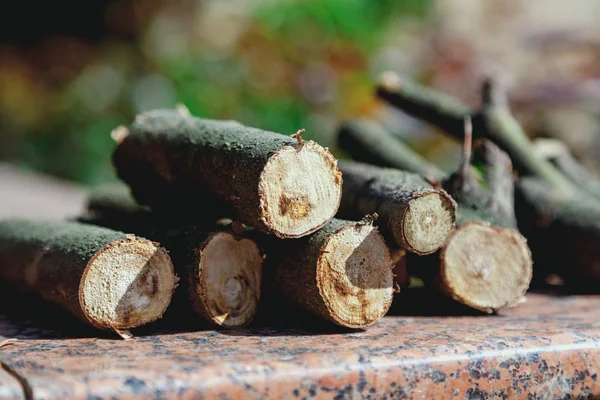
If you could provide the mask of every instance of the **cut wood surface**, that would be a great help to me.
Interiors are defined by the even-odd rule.
[[[394,169],[382,168],[355,162],[340,162],[339,166],[344,176],[342,203],[338,212],[340,218],[356,220],[367,214],[378,213],[377,223],[387,240],[395,246],[417,254],[430,254],[440,248],[454,228],[456,217],[456,203],[444,190],[436,189],[419,175]]]
[[[349,328],[362,328],[372,325],[385,315],[391,304],[393,293],[392,261],[389,249],[369,218],[365,221],[353,222],[335,219],[317,232],[305,238],[272,242],[268,248],[267,265],[274,278],[275,290],[293,304],[327,321]]]
[[[170,303],[175,284],[175,278],[171,261],[166,251],[151,241],[116,231],[72,222],[43,222],[20,219],[0,220],[0,278],[26,290],[36,293],[46,300],[61,306],[82,320],[102,329],[122,331],[151,322],[161,317]]]
[[[311,141],[303,141],[300,132],[294,138],[245,126],[231,121],[219,121],[195,118],[173,110],[155,110],[140,115],[119,137],[120,142],[112,157],[119,176],[130,186],[135,197],[141,203],[159,209],[178,210],[182,209],[207,210],[218,213],[217,201],[228,205],[234,214],[250,226],[282,238],[295,238],[314,232],[331,220],[339,207],[342,179],[334,158],[328,150]]]
[[[477,222],[470,222],[460,226],[450,238],[440,253],[440,265],[439,276],[442,287],[451,297],[460,302],[474,308],[490,312],[505,307],[516,305],[526,293],[532,278],[532,266],[531,253],[524,237],[514,230],[500,228]]]
[[[140,208],[136,211],[130,208],[132,200],[129,194],[114,187],[108,191],[93,191],[90,196],[88,217],[82,218],[84,222],[132,233],[158,241],[168,250],[173,262],[176,272],[180,277],[181,292],[186,293],[181,300],[176,295],[174,307],[182,307],[191,306],[200,317],[216,325],[228,328],[239,328],[251,322],[257,313],[261,292],[261,282],[263,257],[257,243],[242,232],[233,232],[230,227],[183,225],[181,219],[174,219],[168,216],[151,213]]]

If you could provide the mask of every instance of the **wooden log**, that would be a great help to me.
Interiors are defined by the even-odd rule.
[[[157,208],[172,210],[183,209],[211,209],[221,202],[228,205],[235,216],[248,225],[281,238],[301,237],[317,230],[333,218],[339,206],[341,194],[341,175],[336,166],[336,160],[326,149],[311,141],[303,141],[299,132],[294,139],[278,134],[244,126],[236,122],[199,119],[173,110],[155,110],[140,115],[119,137],[120,141],[112,158],[119,176],[132,188],[132,193],[138,202]]]
[[[441,172],[437,174],[442,186],[457,201],[457,229],[453,231],[440,251],[428,256],[407,258],[409,273],[422,279],[427,285],[436,287],[439,291],[470,307],[489,312],[518,303],[529,286],[532,274],[532,263],[529,248],[525,239],[516,231],[512,192],[508,186],[512,185],[512,169],[505,156],[498,153],[499,149],[489,142],[475,146],[475,159],[478,167],[489,181],[483,189],[471,163],[470,129],[468,133],[462,162],[457,171],[449,176],[444,176]],[[413,172],[434,171],[438,168],[423,159],[417,163],[404,161],[403,153],[413,160],[419,155],[410,155],[411,150],[398,140],[396,147],[389,146],[386,151],[398,149],[398,157],[394,158],[394,168],[414,168]],[[354,124],[353,137],[359,138],[367,136],[373,131],[362,130]],[[397,272],[396,284],[401,287],[407,284],[406,273]],[[494,195],[503,190],[502,199],[496,199]],[[377,135],[382,136],[388,133],[378,128]],[[379,153],[376,148],[370,150],[372,157]],[[392,160],[388,154],[385,159]],[[344,186],[348,180],[346,175]]]
[[[537,152],[520,125],[509,110],[505,94],[493,81],[487,80],[482,86],[482,105],[479,111],[470,111],[458,101],[435,91],[411,83],[408,87],[406,82],[393,74],[387,73],[379,83],[377,94],[391,104],[410,113],[418,106],[418,112],[412,113],[460,140],[464,134],[457,129],[458,121],[466,115],[472,115],[474,137],[490,139],[509,155],[523,181],[516,184],[516,212],[519,228],[531,242],[539,270],[546,274],[565,269],[558,260],[569,260],[571,278],[600,280],[600,270],[596,266],[600,259],[594,243],[600,235],[600,203],[595,197],[576,185],[563,173]],[[577,239],[570,245],[562,241],[565,231]],[[450,107],[440,107],[440,103],[446,104],[450,101],[455,103]],[[461,118],[460,108],[467,109]]]
[[[166,251],[153,242],[120,232],[73,222],[46,222],[18,219],[0,220],[0,278],[28,291],[36,293],[48,301],[59,305],[80,319],[100,329],[113,330],[125,336],[128,329],[146,324],[161,317],[170,303],[176,280],[171,261]]]
[[[334,219],[319,231],[307,237],[295,240],[277,241],[270,244],[266,262],[273,275],[275,290],[292,304],[322,319],[346,328],[365,328],[375,323],[385,315],[391,304],[393,293],[392,261],[389,250],[383,238],[372,224],[372,220],[353,222]]]
[[[456,217],[456,202],[443,190],[437,189],[418,175],[398,170],[377,167],[355,162],[340,162],[339,167],[344,176],[342,203],[338,212],[340,218],[356,220],[367,214],[377,213],[378,217],[377,221],[382,233],[391,245],[420,255],[433,253],[441,247],[454,228]]]
[[[204,320],[221,327],[230,328],[238,328],[248,325],[257,314],[261,293],[263,255],[256,242],[242,231],[234,231],[230,227],[211,225],[182,225],[182,220],[141,210],[136,211],[126,208],[120,209],[118,205],[127,205],[126,194],[115,192],[92,192],[88,206],[91,217],[83,217],[84,222],[132,233],[158,241],[169,251],[176,273],[180,276],[181,292],[185,294],[176,306],[185,307],[182,303],[186,303]],[[101,210],[95,209],[96,205],[102,205]],[[105,204],[113,205],[109,211]]]

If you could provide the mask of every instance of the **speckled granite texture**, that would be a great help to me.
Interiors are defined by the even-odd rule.
[[[0,398],[20,398],[22,386],[29,397],[49,399],[78,398],[96,399],[121,398],[291,398],[330,398],[341,399],[374,398],[541,399],[600,397],[600,296],[555,297],[531,293],[527,303],[498,316],[425,317],[388,316],[366,332],[314,332],[292,329],[257,328],[233,331],[166,332],[156,328],[129,341],[89,337],[94,331],[60,333],[46,328],[48,324],[65,322],[61,320],[33,321],[0,315],[0,336],[17,339],[16,343],[0,348],[0,359],[4,368],[0,375]]]

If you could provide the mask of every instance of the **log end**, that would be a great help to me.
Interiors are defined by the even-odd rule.
[[[260,208],[262,221],[270,232],[281,238],[295,238],[307,235],[319,229],[334,217],[339,207],[341,198],[342,180],[341,173],[337,167],[337,161],[328,150],[311,141],[305,141],[293,146],[286,146],[269,158],[261,175],[259,185]]]
[[[410,251],[421,255],[430,254],[436,251],[445,243],[455,226],[456,220],[456,204],[450,196],[445,192],[441,190],[436,190],[426,193],[411,200],[404,214],[402,223],[403,229],[403,239],[401,243]]]
[[[368,224],[357,223],[344,227],[329,237],[323,247],[317,266],[317,284],[322,298],[333,321],[342,326],[352,328],[363,328],[373,324],[383,317],[390,307],[394,291],[393,287],[392,260],[389,249],[375,227]]]
[[[494,227],[480,222],[469,222],[457,229],[441,252],[441,277],[449,294],[457,301],[477,309],[491,311],[512,305],[526,293],[532,278],[532,262],[531,253],[525,238],[515,230]]]
[[[246,326],[254,317],[257,311],[261,293],[260,288],[263,258],[257,245],[254,241],[246,238],[236,238],[234,234],[223,231],[211,235],[205,242],[201,253],[196,291],[204,308],[203,313],[209,317],[212,322],[220,326],[231,328]]]
[[[92,324],[104,329],[124,330],[143,325],[158,319],[162,316],[170,302],[176,281],[171,260],[165,249],[150,241],[130,235],[123,239],[110,243],[95,254],[89,262],[81,280],[79,298],[83,312]]]

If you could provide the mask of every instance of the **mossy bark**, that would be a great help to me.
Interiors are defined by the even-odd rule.
[[[415,152],[376,121],[368,118],[348,120],[342,124],[338,134],[338,145],[350,155],[353,160],[383,167],[395,168],[415,173],[420,175],[431,181],[438,181],[445,177],[445,173]]]
[[[441,246],[453,229],[456,218],[456,203],[442,190],[436,189],[419,175],[394,169],[380,168],[371,165],[354,162],[340,162],[339,167],[344,176],[342,203],[337,215],[342,219],[357,220],[368,214],[378,213],[377,223],[386,239],[395,247],[399,247],[418,254],[428,254],[434,252]],[[413,217],[411,221],[420,220],[419,229],[409,226],[406,218],[410,208],[416,200],[426,196],[435,196],[437,200],[426,207],[412,210]],[[431,234],[436,235],[442,231],[446,233],[436,238],[435,243],[430,240]],[[415,230],[419,231],[420,235],[413,234]]]
[[[260,230],[282,237],[295,237],[315,231],[327,221],[323,222],[318,226],[312,226],[305,232],[290,235],[276,230],[269,224],[270,215],[265,215],[263,194],[260,188],[263,170],[270,159],[284,148],[301,148],[297,140],[278,134],[244,126],[234,121],[219,121],[195,118],[173,110],[155,110],[138,116],[114,152],[113,161],[118,174],[131,188],[134,196],[139,203],[161,210],[208,210],[216,216],[220,214],[224,216],[236,215],[244,222]],[[335,161],[330,155],[332,174],[335,169]],[[298,165],[287,165],[289,169],[298,168]]]

